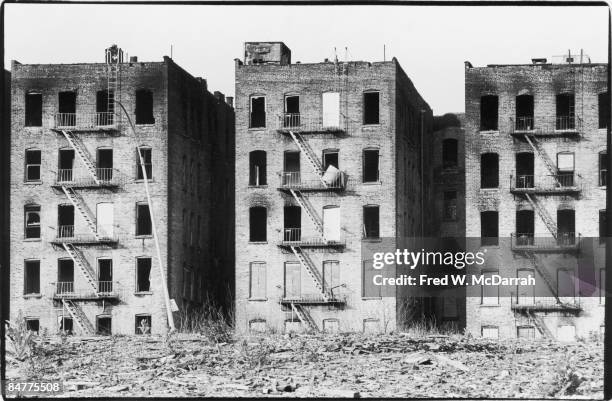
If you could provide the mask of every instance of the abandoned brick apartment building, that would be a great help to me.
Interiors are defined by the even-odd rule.
[[[422,186],[421,175],[421,138],[431,133],[432,113],[396,60],[381,62],[343,62],[325,60],[319,63],[292,63],[290,50],[281,42],[246,42],[244,62],[236,59],[236,325],[239,330],[262,330],[375,331],[390,330],[399,325],[400,306],[395,297],[381,297],[381,288],[372,284],[372,260],[362,260],[362,244],[421,235]]]
[[[103,333],[138,334],[144,331],[163,334],[168,326],[148,200],[144,183],[147,176],[163,267],[170,295],[182,309],[199,306],[205,291],[205,283],[231,279],[233,260],[233,226],[222,223],[233,214],[233,190],[234,114],[230,98],[208,92],[205,79],[193,77],[167,57],[161,62],[139,62],[135,56],[123,61],[123,51],[114,46],[106,50],[104,63],[76,64],[12,64],[10,215],[10,312],[12,317],[22,312],[32,330],[46,329],[50,334],[62,330],[79,334]]]
[[[611,114],[607,83],[608,65],[591,63],[587,57],[568,54],[559,60],[533,59],[531,64],[476,67],[467,62],[465,67],[466,237],[480,237],[480,245],[488,250],[484,271],[487,276],[499,273],[507,277],[536,277],[536,287],[517,286],[509,296],[500,296],[500,287],[486,286],[480,295],[467,298],[466,320],[468,332],[487,337],[551,337],[568,340],[599,332],[603,324],[604,247],[598,239],[604,226],[607,176],[606,129]],[[597,290],[585,292],[585,275],[591,278],[589,284]],[[581,258],[591,255],[590,263],[581,263]]]

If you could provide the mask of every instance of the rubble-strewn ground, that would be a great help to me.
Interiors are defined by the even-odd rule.
[[[198,335],[177,334],[169,337],[136,336],[132,337],[54,338],[38,339],[33,356],[21,362],[9,357],[7,368],[7,379],[30,379],[63,380],[66,386],[64,396],[80,397],[85,396],[242,396],[353,397],[443,397],[602,398],[603,384],[603,347],[600,341],[565,344],[546,341],[496,341],[470,338],[465,336],[420,336],[416,338],[407,334],[366,335],[362,334],[308,335],[272,335],[242,339],[230,343],[212,344]]]

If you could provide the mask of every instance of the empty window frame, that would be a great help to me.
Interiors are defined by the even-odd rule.
[[[250,299],[257,299],[259,300],[266,299],[266,262],[252,262],[250,265],[250,286],[249,295]]]
[[[363,149],[363,183],[372,182],[379,182],[379,149]]]
[[[556,97],[556,130],[566,130],[575,128],[575,99],[574,94],[557,94]]]
[[[515,158],[516,180],[515,184],[516,188],[533,188],[535,183],[534,168],[534,154],[529,152],[521,152],[516,154]]]
[[[363,260],[362,263],[362,298],[380,298],[382,295],[382,286],[374,284],[374,276],[382,274],[380,270],[374,269],[373,264],[373,260]]]
[[[515,117],[516,115],[515,128],[517,130],[532,130],[534,126],[534,100],[533,96],[529,95],[520,95],[516,97],[516,110]]]
[[[607,186],[607,179],[608,175],[607,170],[608,159],[606,150],[599,153],[599,185],[602,186]]]
[[[575,155],[571,152],[559,152],[557,155],[557,167],[558,171],[557,180],[561,186],[568,187],[574,186]]]
[[[481,97],[480,102],[480,131],[498,131],[498,96],[494,95],[486,95]]]
[[[572,209],[558,209],[557,212],[557,241],[562,245],[571,245],[575,244],[575,211]]]
[[[481,287],[481,305],[499,305],[499,286],[495,285],[489,285],[483,284]],[[497,271],[485,271],[481,274],[483,274],[485,283],[490,282],[493,276],[500,273]]]
[[[25,127],[42,127],[42,93],[26,93],[25,98]]]
[[[443,219],[446,221],[453,221],[457,220],[457,191],[445,191],[443,194]]]
[[[608,92],[598,94],[598,128],[603,129],[607,128],[610,120],[610,97]]]
[[[155,119],[153,115],[153,95],[152,91],[144,89],[136,90],[136,105],[135,109],[136,119],[136,124],[155,124]]]
[[[137,179],[144,179],[143,170],[142,172],[141,162],[144,166],[145,171],[148,179],[152,179],[152,149],[149,147],[139,147],[136,152],[140,152],[140,156],[136,154]]]
[[[533,210],[516,210],[516,240],[518,245],[533,245],[534,238],[535,216]]]
[[[40,294],[40,260],[26,260],[24,263],[24,294]]]
[[[59,331],[66,334],[71,335],[73,334],[73,320],[71,317],[67,317],[64,315],[59,317]]]
[[[263,242],[267,241],[267,210],[265,207],[261,207],[251,207],[249,210],[249,242]]]
[[[374,124],[380,124],[380,92],[376,91],[368,91],[363,94],[363,125]]]
[[[152,263],[152,259],[148,257],[141,257],[136,259],[136,292],[147,292],[151,291],[150,280],[151,269]]]
[[[485,189],[490,188],[497,188],[499,185],[499,158],[498,154],[494,153],[486,153],[481,155],[480,171],[481,175],[481,188]]]
[[[97,173],[98,179],[105,181],[111,181],[113,176],[113,148],[98,148],[96,161]]]
[[[74,213],[74,206],[70,204],[62,204],[58,206],[58,229],[57,236],[62,238],[67,237],[74,237],[75,234],[74,229],[75,214]]]
[[[41,151],[36,149],[30,149],[25,151],[25,181],[40,181],[41,177]]]
[[[26,205],[24,209],[24,215],[25,219],[24,224],[24,237],[27,239],[33,239],[40,238],[41,234],[40,215],[41,209],[41,205]]]
[[[300,118],[300,100],[299,96],[295,95],[286,95],[285,98],[285,104],[284,124],[284,128],[299,127],[301,123]]]
[[[283,241],[287,241],[294,242],[301,240],[301,211],[302,211],[300,206],[285,206],[283,210],[285,215],[283,216],[284,222],[284,227]]]
[[[481,246],[494,246],[498,245],[499,241],[498,235],[498,211],[485,211],[481,213]]]
[[[363,207],[363,234],[365,239],[376,239],[380,238],[379,210],[379,205],[369,205]]]
[[[26,318],[26,324],[27,330],[34,332],[37,334],[39,333],[40,327],[39,319],[35,318]]]
[[[112,333],[112,319],[110,316],[106,315],[96,316],[96,333],[100,335],[111,335]]]
[[[56,125],[68,127],[69,126],[76,126],[76,92],[72,91],[67,91],[63,92],[58,92],[58,113],[59,113],[56,117]]]
[[[96,126],[108,126],[114,124],[114,113],[115,109],[114,98],[114,91],[103,90],[97,92],[96,99]]]
[[[453,138],[448,138],[443,141],[442,146],[442,160],[443,168],[447,169],[447,168],[451,169],[457,167],[458,163],[458,141]]]
[[[252,96],[250,99],[250,128],[265,128],[266,124],[266,101],[264,96]]]
[[[145,203],[136,203],[136,236],[145,235],[152,235],[152,226],[149,205]]]
[[[267,155],[265,151],[261,150],[257,150],[249,153],[249,186],[260,186],[267,185],[267,174],[266,170],[267,164]]]
[[[112,259],[108,258],[100,258],[97,260],[98,264],[98,292],[105,293],[111,293],[113,290],[113,266]]]
[[[333,166],[337,169],[339,169],[339,151],[336,149],[325,149],[327,150],[323,150],[322,158],[323,164],[323,169],[326,170],[329,166]]]
[[[144,335],[151,334],[152,320],[151,315],[147,314],[137,314],[135,317],[135,334],[140,335]]]

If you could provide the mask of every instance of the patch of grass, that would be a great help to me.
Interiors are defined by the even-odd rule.
[[[182,333],[201,334],[213,343],[227,343],[232,341],[234,332],[234,320],[233,311],[224,314],[222,307],[217,304],[214,300],[207,298],[201,307],[186,310],[182,309],[179,313],[177,327],[177,331]]]

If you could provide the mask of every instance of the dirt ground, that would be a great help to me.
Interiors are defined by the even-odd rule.
[[[175,334],[167,337],[133,336],[94,337],[81,339],[67,337],[38,339],[31,355],[23,361],[7,357],[7,379],[29,379],[60,380],[65,383],[65,392],[60,396],[79,397],[98,396],[113,397],[188,396],[211,397],[269,397],[459,397],[578,398],[601,399],[603,395],[603,344],[599,341],[568,343],[564,344],[550,341],[496,341],[457,336],[421,336],[416,338],[406,334],[363,335],[353,334],[315,335],[275,335],[241,338],[229,343],[212,344],[204,338],[196,335]]]

